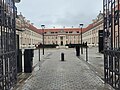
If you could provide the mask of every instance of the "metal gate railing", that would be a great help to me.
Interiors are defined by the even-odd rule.
[[[16,36],[15,23],[16,9],[15,5],[14,0],[0,0],[0,90],[10,90],[10,88],[14,86],[16,84],[17,80],[17,68],[16,63],[17,65],[16,58]]]
[[[103,27],[104,31],[104,76],[105,82],[109,84],[117,90],[120,90],[120,34],[119,30],[120,26],[119,28],[120,24],[119,26],[120,22],[119,24],[120,18],[120,0],[103,0],[103,7],[104,23],[104,29]]]

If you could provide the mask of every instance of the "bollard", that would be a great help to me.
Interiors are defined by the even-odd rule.
[[[64,53],[61,53],[61,61],[64,61]]]
[[[40,60],[40,47],[38,50],[39,58],[39,62]]]
[[[88,49],[87,42],[85,43],[86,47],[86,63],[88,60]]]
[[[80,56],[80,46],[76,46],[76,56]]]
[[[88,47],[86,45],[86,63],[88,60]]]

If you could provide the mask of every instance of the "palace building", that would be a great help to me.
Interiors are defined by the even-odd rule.
[[[84,31],[82,35],[83,35],[83,41],[88,43],[89,46],[98,46],[99,42],[99,38],[98,33],[99,35],[99,30],[103,30],[103,14],[100,12],[96,19],[93,19],[92,23],[87,26],[85,31]]]
[[[60,45],[73,44],[81,44],[81,28],[67,28],[63,27],[65,28],[56,28],[48,29],[44,29],[44,44],[56,44]],[[88,46],[98,46],[99,42],[99,35],[98,37],[99,30],[103,30],[103,14],[100,12],[98,16],[96,17],[98,18],[93,19],[92,23],[87,26],[88,27],[82,28],[82,42],[87,42],[88,44]],[[42,32],[40,33],[43,34],[42,29],[38,30]]]
[[[29,19],[28,21],[20,12],[20,15],[17,16],[16,21],[16,33],[19,37],[19,47],[20,49],[25,48],[34,48],[36,44],[37,45],[39,44],[42,43],[42,36],[38,30],[33,24],[34,23],[30,23]]]
[[[81,28],[73,28],[75,27],[68,28],[62,27],[64,28],[57,28],[53,27],[55,28],[46,29],[46,27],[43,31],[43,29],[39,29],[35,27],[31,22],[30,24],[30,21],[25,19],[25,17],[20,13],[16,19],[16,25],[17,31],[17,35],[19,35],[19,38],[20,48],[22,48],[35,47],[35,45],[39,45],[41,43],[42,45],[43,41],[43,32],[44,34],[44,44],[58,44],[60,46],[65,46],[67,44],[81,44]],[[91,24],[90,24],[86,27],[82,28],[82,42],[87,42],[88,44],[88,46],[98,46],[99,40],[98,42],[99,37],[98,34],[99,30],[103,30],[103,14],[100,12],[96,19],[93,20]]]
[[[69,43],[74,44],[80,44],[80,39],[81,29],[80,28],[54,28],[52,29],[45,29],[44,32],[44,43],[47,44],[57,44],[63,46],[61,45],[71,44]],[[84,29],[85,28],[82,29],[83,31]]]

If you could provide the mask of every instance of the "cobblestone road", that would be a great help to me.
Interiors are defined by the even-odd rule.
[[[48,53],[47,57],[44,58],[45,60],[43,64],[39,67],[39,65],[36,66],[34,71],[33,71],[32,75],[24,84],[24,85],[17,89],[20,90],[114,90],[111,88],[102,81],[101,78],[98,77],[82,60],[78,59],[75,55],[75,50],[73,49],[55,49],[53,50],[49,50]],[[65,60],[64,62],[60,61],[60,56],[61,52],[64,52],[65,54]]]

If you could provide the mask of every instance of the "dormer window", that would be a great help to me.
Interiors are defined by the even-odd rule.
[[[68,32],[71,33],[72,33],[72,31]]]
[[[53,34],[55,32],[50,32]]]
[[[65,32],[63,31],[65,30],[60,30],[61,33]]]
[[[79,31],[76,32],[79,33]]]

